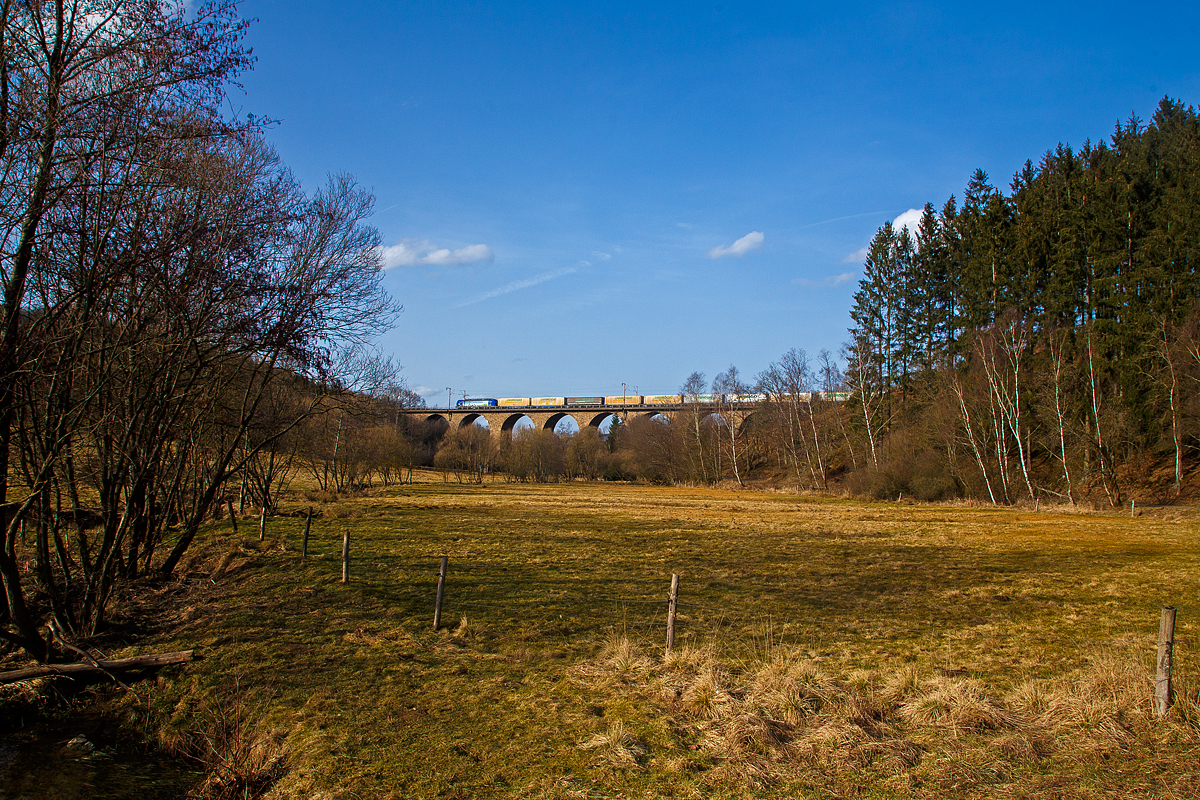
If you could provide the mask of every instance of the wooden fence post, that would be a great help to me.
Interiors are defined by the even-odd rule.
[[[1164,606],[1161,611],[1157,658],[1157,671],[1154,698],[1154,709],[1156,716],[1161,717],[1166,714],[1173,702],[1172,685],[1172,673],[1174,632],[1176,617],[1176,607]]]
[[[259,530],[258,540],[261,542],[265,540],[265,526],[267,514],[267,506],[265,501],[260,511]]]
[[[669,656],[673,651],[675,640],[675,628],[678,596],[679,580],[679,574],[672,573],[667,624],[667,634],[665,655]]]
[[[238,533],[238,527],[237,518],[233,508],[231,499],[227,498],[226,503],[233,526],[235,537]]]
[[[302,559],[306,559],[307,555],[308,542],[311,524],[313,510],[311,506],[309,506],[302,537],[301,550]]]
[[[435,605],[435,611],[433,625],[433,631],[439,631],[443,602],[445,581],[447,573],[448,561],[448,556],[442,556],[441,558]]]
[[[348,529],[344,529],[343,534],[342,559],[342,583],[345,584],[349,582],[350,536]]]

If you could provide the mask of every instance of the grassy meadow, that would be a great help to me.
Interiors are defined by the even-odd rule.
[[[170,618],[142,650],[200,649],[205,659],[159,676],[148,701],[166,747],[204,756],[215,769],[199,793],[230,796],[263,789],[280,798],[1057,797],[1194,797],[1200,795],[1200,519],[1192,512],[1154,510],[1139,516],[1045,510],[875,503],[805,495],[615,484],[459,485],[428,473],[416,483],[323,503],[295,496],[268,525],[263,543],[249,517],[235,536],[228,521],[214,523],[186,569]],[[1160,606],[1177,605],[1176,704],[1165,720],[1154,720],[1150,702]],[[676,650],[664,658],[666,600],[672,571],[682,575]],[[442,631],[431,630],[439,556],[450,557]],[[298,555],[305,507],[315,507],[308,559]],[[350,581],[341,584],[341,541],[351,534]],[[130,719],[146,717],[145,705],[126,700]]]

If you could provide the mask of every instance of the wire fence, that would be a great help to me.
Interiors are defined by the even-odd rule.
[[[946,666],[969,664],[973,656],[1033,647],[1050,648],[1048,657],[1068,660],[1086,657],[1108,644],[1136,648],[1148,657],[1158,645],[1158,662],[1163,660],[1163,643],[1156,635],[1158,608],[1147,604],[1144,618],[1134,619],[1129,612],[1075,626],[1042,607],[1026,617],[991,617],[983,622],[965,617],[951,602],[928,603],[930,610],[918,624],[904,624],[862,617],[862,611],[833,607],[819,591],[806,594],[789,583],[751,583],[742,577],[735,585],[694,583],[702,599],[689,599],[686,580],[675,606],[678,616],[669,620],[668,584],[664,577],[639,573],[594,584],[595,578],[564,574],[552,560],[498,563],[461,558],[450,566],[450,575],[440,575],[434,558],[409,558],[371,553],[361,559],[368,570],[343,562],[343,580],[360,583],[389,606],[406,608],[413,617],[441,621],[463,614],[476,626],[540,625],[548,636],[635,632],[648,639],[657,638],[669,652],[678,631],[692,644],[717,641],[754,647],[788,645],[819,649],[869,647],[945,652]],[[1174,629],[1168,649],[1168,670],[1182,653],[1190,666],[1195,660],[1189,649],[1200,606],[1174,603],[1181,629]],[[706,602],[703,596],[741,596],[756,607]],[[785,613],[762,609],[774,603],[787,609]],[[336,554],[328,553],[314,557],[326,562]],[[810,610],[812,614],[796,615],[797,610]]]
[[[1089,630],[1067,633],[1052,630],[1055,621],[1043,613],[1040,620],[991,619],[982,624],[969,624],[948,614],[942,620],[931,616],[919,624],[900,625],[881,620],[833,618],[831,611],[818,609],[809,617],[687,599],[686,580],[677,604],[680,630],[689,636],[769,636],[776,643],[833,644],[848,640],[909,640],[916,643],[983,641],[1011,646],[1053,645],[1083,653],[1096,648],[1098,627],[1102,639],[1146,646],[1156,645],[1156,620],[1148,613],[1143,623],[1126,619],[1089,626]],[[614,581],[594,593],[577,578],[564,579],[564,585],[555,585],[553,571],[542,564],[483,564],[466,559],[451,563],[439,619],[467,614],[476,623],[495,624],[568,622],[574,632],[620,629],[660,635],[666,634],[668,606],[667,581],[659,591],[646,590],[646,576]],[[368,583],[384,602],[406,607],[413,615],[434,617],[438,575],[434,560],[370,556],[363,559],[375,569],[357,581]],[[744,581],[736,586],[739,595],[760,598],[790,587]],[[1191,630],[1200,608],[1176,603],[1182,629]],[[1173,637],[1176,648],[1187,649],[1192,639],[1182,630]]]

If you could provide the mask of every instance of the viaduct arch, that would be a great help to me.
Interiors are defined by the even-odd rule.
[[[673,422],[684,413],[690,416],[694,409],[681,403],[680,407],[650,406],[624,407],[594,407],[539,409],[535,408],[433,409],[418,409],[407,413],[411,416],[419,416],[427,421],[439,421],[451,428],[466,428],[480,419],[486,420],[491,436],[510,438],[520,420],[526,418],[532,421],[535,429],[553,431],[564,418],[572,418],[581,431],[589,427],[597,429],[609,416],[616,416],[627,422],[631,418],[650,418],[662,416]],[[738,406],[701,406],[697,409],[702,419],[716,415],[725,420],[726,424],[736,425],[739,431],[751,420],[756,409],[751,403]]]

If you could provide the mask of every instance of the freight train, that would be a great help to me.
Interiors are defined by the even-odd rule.
[[[455,403],[457,408],[567,408],[615,406],[646,407],[691,404],[750,404],[768,401],[768,395],[763,393],[743,393],[739,394],[659,395],[628,395],[606,396],[498,398],[466,398]],[[834,402],[844,402],[850,397],[848,392],[805,392],[796,395],[800,403],[823,399]]]

